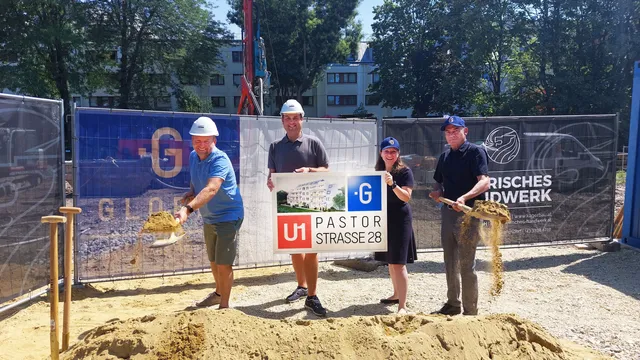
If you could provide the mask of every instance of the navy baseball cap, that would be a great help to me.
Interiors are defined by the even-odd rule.
[[[400,149],[398,140],[392,137],[386,137],[382,142],[380,146],[380,151],[382,151],[388,148],[394,148],[398,150],[399,151]]]
[[[441,131],[444,131],[447,126],[449,125],[453,125],[457,127],[466,127],[465,122],[461,117],[457,116],[449,116],[443,123],[441,127]]]

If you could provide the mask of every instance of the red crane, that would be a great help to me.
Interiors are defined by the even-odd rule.
[[[266,62],[264,54],[264,46],[262,46],[259,30],[259,24],[255,30],[253,20],[253,0],[243,0],[244,29],[243,48],[243,76],[241,80],[241,95],[237,113],[242,114],[246,106],[246,114],[253,115],[257,114],[262,115],[263,108],[262,95],[264,82],[268,82],[268,73],[266,70]],[[260,102],[256,97],[253,90],[256,80],[260,86]],[[256,74],[256,67],[260,70]]]

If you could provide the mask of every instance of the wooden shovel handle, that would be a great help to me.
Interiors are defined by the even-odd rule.
[[[457,204],[456,202],[449,199],[443,197],[439,197],[439,201],[440,201],[448,205],[454,206],[452,205]],[[466,205],[460,205],[458,204],[462,210],[466,213],[471,211],[472,209],[472,208]]]

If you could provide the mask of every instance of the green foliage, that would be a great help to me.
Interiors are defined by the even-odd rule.
[[[314,87],[321,79],[327,64],[346,61],[349,56],[357,53],[362,27],[355,19],[357,5],[360,0],[255,0],[254,13],[260,20],[262,37],[264,38],[267,55],[267,62],[269,70],[272,74],[271,82],[277,96],[284,98],[297,98],[300,102],[303,92]],[[241,0],[227,0],[233,10],[227,15],[230,21],[242,27]]]
[[[125,2],[106,0],[86,0],[88,26],[88,40],[95,45],[98,53],[110,52],[119,48],[119,61],[95,59],[100,67],[111,66],[114,76],[105,77],[106,88],[120,96],[119,108],[154,108],[155,99],[169,97],[171,87],[178,88],[184,84],[204,84],[208,77],[201,75],[213,73],[222,63],[219,55],[220,47],[226,44],[229,38],[228,34],[219,22],[215,21],[204,0],[179,0],[175,1],[131,0]]]
[[[640,58],[640,0],[609,2],[594,0],[482,0],[478,1],[458,0],[386,0],[383,5],[374,8],[373,45],[380,81],[370,89],[382,99],[383,106],[407,108],[413,107],[415,116],[436,115],[451,113],[474,115],[520,115],[621,113],[620,146],[627,143],[633,61]]]
[[[622,170],[620,170],[616,172],[616,184],[625,184],[626,182],[626,171]]]
[[[334,196],[333,201],[333,207],[337,210],[344,210],[345,208],[345,197],[344,188],[341,188],[339,193]]]
[[[287,192],[283,190],[279,190],[277,193],[277,202],[279,205],[282,204],[286,204],[287,200],[288,192]]]
[[[202,99],[196,94],[192,91],[184,88],[181,88],[176,91],[176,97],[178,103],[179,111],[185,112],[204,113],[208,113],[212,112],[212,104],[208,101]]]
[[[363,103],[359,103],[361,104],[355,109],[353,113],[354,117],[358,117],[363,118],[368,116],[369,114]]]

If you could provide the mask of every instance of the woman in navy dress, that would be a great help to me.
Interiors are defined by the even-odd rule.
[[[398,313],[406,313],[406,303],[408,287],[408,276],[406,264],[413,263],[417,255],[412,225],[412,214],[409,202],[411,198],[414,180],[412,171],[400,160],[400,146],[398,140],[392,137],[388,137],[383,140],[380,146],[380,155],[377,161],[375,169],[379,171],[386,171],[385,180],[387,187],[387,235],[388,251],[377,255],[384,255],[386,261],[389,265],[389,272],[393,287],[393,296],[379,300],[385,304],[398,304]]]

